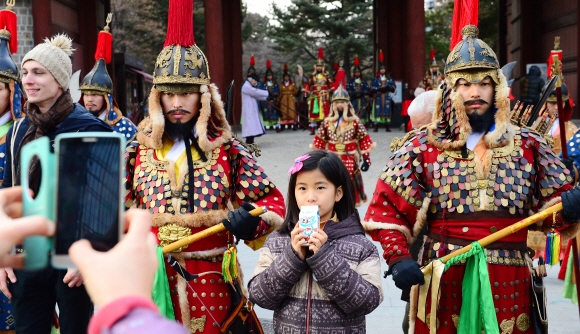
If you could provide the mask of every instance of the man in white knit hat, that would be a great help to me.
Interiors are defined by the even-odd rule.
[[[51,40],[47,39],[27,53],[22,61],[22,85],[29,99],[24,107],[27,117],[15,123],[7,135],[6,169],[2,187],[8,187],[19,184],[21,174],[19,156],[22,146],[42,136],[47,136],[52,140],[60,133],[89,131],[110,132],[111,127],[96,118],[83,107],[73,101],[68,90],[72,71],[72,64],[70,58],[72,41],[67,35],[56,35]],[[60,316],[61,334],[86,332],[93,309],[91,301],[84,287],[82,278],[77,270],[59,270],[49,267],[36,271],[14,271],[10,268],[0,269],[0,290],[12,300],[16,329],[18,334],[35,333],[50,333],[55,305],[58,301]],[[29,172],[30,188],[37,194],[40,183],[40,166],[37,160],[31,163]],[[18,248],[17,252],[23,252],[22,248]]]

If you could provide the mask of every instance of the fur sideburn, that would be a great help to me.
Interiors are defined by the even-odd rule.
[[[471,133],[472,129],[465,111],[464,101],[460,94],[456,92],[453,87],[448,87],[451,91],[449,96],[450,102],[450,108],[443,110],[443,97],[446,92],[439,88],[435,103],[435,109],[431,123],[428,128],[428,143],[431,144],[441,150],[456,150],[464,146],[468,137]],[[501,70],[497,70],[497,75],[500,83],[495,86],[494,101],[494,106],[497,110],[495,116],[495,129],[484,136],[484,140],[489,149],[505,146],[515,136],[515,129],[509,119],[510,106],[509,97],[509,90],[506,79]],[[436,137],[435,133],[441,130],[440,125],[444,125],[444,129],[450,133],[454,133],[457,126],[460,130],[456,136],[455,140],[445,141],[441,141]],[[453,112],[457,123],[450,126],[447,121],[453,118]],[[447,81],[447,85],[452,84]]]
[[[231,128],[227,121],[221,97],[216,86],[212,84],[210,85],[203,85],[200,87],[201,99],[201,107],[199,111],[199,118],[195,125],[200,147],[204,152],[209,152],[219,147],[232,140]],[[138,126],[139,132],[136,139],[142,144],[150,148],[159,149],[164,145],[162,139],[165,126],[165,118],[160,101],[161,96],[161,92],[152,87],[149,99],[149,117],[143,120]]]

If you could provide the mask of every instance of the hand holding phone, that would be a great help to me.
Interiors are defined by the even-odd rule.
[[[128,296],[142,296],[150,300],[153,282],[158,263],[156,255],[156,238],[151,232],[151,216],[146,210],[132,209],[125,214],[125,223],[128,227],[128,234],[114,248],[106,253],[95,251],[88,240],[81,240],[74,243],[70,249],[70,256],[75,265],[80,269],[86,289],[94,302],[100,309],[116,299]]]
[[[22,268],[24,264],[22,254],[9,254],[13,247],[25,237],[35,235],[50,236],[54,234],[55,228],[54,223],[40,216],[21,217],[23,208],[22,201],[22,187],[18,186],[0,190],[0,255],[0,268],[10,267],[11,268]]]

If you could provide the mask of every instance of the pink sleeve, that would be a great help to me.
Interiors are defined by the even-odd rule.
[[[170,333],[183,334],[187,333],[184,327],[180,324],[174,321],[168,320],[160,315],[155,305],[151,300],[138,296],[129,296],[117,300],[107,305],[96,313],[91,320],[88,329],[88,334],[124,334],[137,333],[148,334],[165,332]]]

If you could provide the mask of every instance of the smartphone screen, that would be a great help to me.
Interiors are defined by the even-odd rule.
[[[70,247],[76,240],[87,239],[95,250],[102,251],[107,251],[114,247],[119,240],[120,235],[121,191],[122,155],[121,138],[92,136],[94,137],[64,138],[60,139],[58,147],[57,166],[56,230],[54,238],[54,256],[67,255]]]

